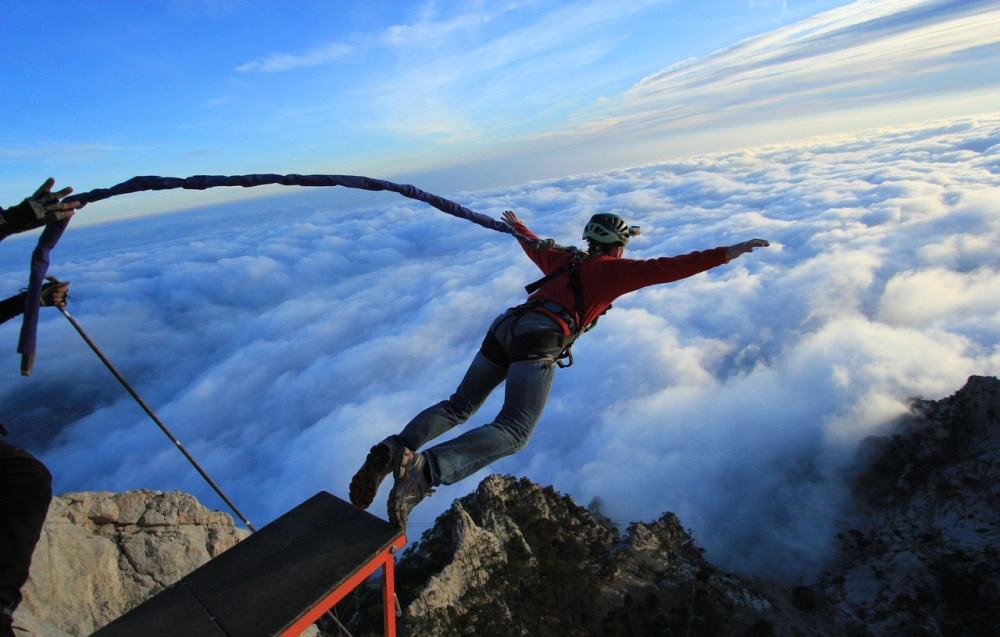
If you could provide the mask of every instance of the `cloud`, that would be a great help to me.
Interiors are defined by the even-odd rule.
[[[240,72],[282,72],[301,68],[327,65],[349,56],[381,47],[408,50],[414,47],[437,47],[459,33],[476,29],[491,21],[496,14],[473,12],[451,15],[443,20],[435,20],[432,16],[424,15],[415,23],[390,25],[377,34],[354,36],[352,45],[341,42],[329,42],[312,48],[304,53],[276,52],[238,66],[236,70]]]
[[[1000,313],[1000,282],[997,271],[988,267],[983,267],[971,272],[961,272],[938,266],[916,271],[899,273],[888,281],[880,306],[879,315],[882,320],[891,324],[925,327],[950,323],[955,324],[965,322],[971,317],[979,317],[992,323]]]
[[[391,25],[385,29],[381,36],[381,41],[385,44],[392,47],[407,47],[439,43],[443,39],[448,38],[456,32],[479,27],[487,23],[492,19],[491,15],[483,13],[470,13],[455,16],[443,21],[425,20],[412,24]]]
[[[335,42],[316,47],[302,54],[272,53],[256,60],[248,62],[236,67],[237,72],[279,72],[302,68],[328,64],[342,59],[352,54],[355,50],[355,46]]]
[[[807,576],[822,564],[839,521],[848,515],[844,480],[860,439],[888,431],[910,397],[940,398],[960,388],[969,374],[1000,374],[997,271],[1000,114],[743,150],[452,196],[466,206],[494,216],[514,208],[538,234],[572,244],[591,213],[612,210],[643,226],[628,255],[639,258],[682,253],[760,236],[773,245],[697,277],[627,295],[575,347],[576,365],[558,372],[547,409],[528,447],[456,485],[442,488],[411,515],[413,536],[489,472],[510,472],[553,486],[584,503],[599,495],[612,518],[625,522],[676,511],[714,560],[741,571]],[[98,345],[252,521],[262,525],[322,488],[346,498],[348,482],[372,444],[454,390],[494,314],[523,300],[523,286],[539,274],[509,238],[402,199],[373,207],[307,205],[295,196],[68,230],[53,258],[53,273],[73,281],[71,310]],[[39,454],[53,470],[57,490],[184,489],[217,508],[225,507],[116,383],[60,316],[43,314],[36,370],[28,381],[18,377],[12,353],[0,368],[0,417],[18,441]],[[11,238],[0,252],[0,283],[11,291],[20,288],[31,241]],[[469,424],[483,424],[499,409],[499,391]],[[372,512],[382,515],[389,486],[383,486]],[[0,327],[0,339],[16,340],[16,323]]]
[[[617,99],[604,101],[580,113],[580,133],[629,134],[638,135],[736,125],[874,105],[881,102],[920,98],[936,98],[944,91],[971,91],[997,86],[996,74],[991,71],[1000,56],[1000,42],[996,36],[1000,13],[995,4],[984,0],[970,2],[946,0],[910,0],[892,3],[854,2],[734,44],[704,56],[683,60],[639,80]]]

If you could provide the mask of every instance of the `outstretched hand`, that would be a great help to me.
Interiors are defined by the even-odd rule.
[[[754,248],[767,247],[771,244],[766,240],[760,239],[752,239],[728,247],[725,256],[726,260],[730,261],[744,254],[752,252]]]
[[[75,210],[81,206],[81,202],[61,203],[61,200],[72,192],[72,188],[66,187],[54,193],[50,191],[56,181],[49,177],[35,193],[16,206],[0,211],[0,238],[60,221],[72,216]]]
[[[42,206],[45,212],[46,217],[51,217],[51,220],[61,220],[72,216],[75,210],[81,206],[80,202],[64,203],[59,202],[74,191],[71,187],[66,187],[54,193],[50,191],[55,182],[54,178],[49,177],[31,197]]]
[[[513,226],[517,224],[521,223],[519,219],[513,211],[507,210],[502,213],[502,217],[503,221],[509,225]]]

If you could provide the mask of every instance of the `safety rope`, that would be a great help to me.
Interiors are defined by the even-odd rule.
[[[251,532],[255,533],[256,529],[200,465],[166,426],[91,339],[76,320],[65,308],[60,307],[59,310],[71,324],[119,382],[154,422],[175,445],[206,481],[247,527]],[[47,279],[54,280],[54,276]]]
[[[254,526],[184,447],[142,398],[98,347],[72,315],[63,307],[58,307],[61,312],[117,380],[193,466],[253,534],[258,530]],[[326,611],[325,616],[336,624],[341,634],[347,637],[353,637],[337,616],[334,609]],[[48,276],[48,280],[58,282],[54,277]],[[398,598],[396,602],[398,610]]]

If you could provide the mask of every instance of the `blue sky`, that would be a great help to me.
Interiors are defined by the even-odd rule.
[[[1000,13],[993,2],[929,0],[888,2],[796,1],[451,2],[305,1],[292,5],[254,0],[174,0],[142,2],[31,2],[5,7],[0,87],[0,201],[9,206],[50,175],[80,191],[113,185],[136,174],[347,173],[406,180],[430,190],[448,193],[639,164],[698,153],[938,117],[967,115],[997,109]],[[115,201],[91,209],[78,223],[195,205],[246,194],[229,190]]]

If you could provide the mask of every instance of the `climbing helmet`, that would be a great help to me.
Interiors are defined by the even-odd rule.
[[[628,226],[624,220],[617,215],[609,213],[599,213],[593,215],[585,227],[583,238],[606,244],[615,243],[627,244],[630,238],[640,233],[638,226]]]

